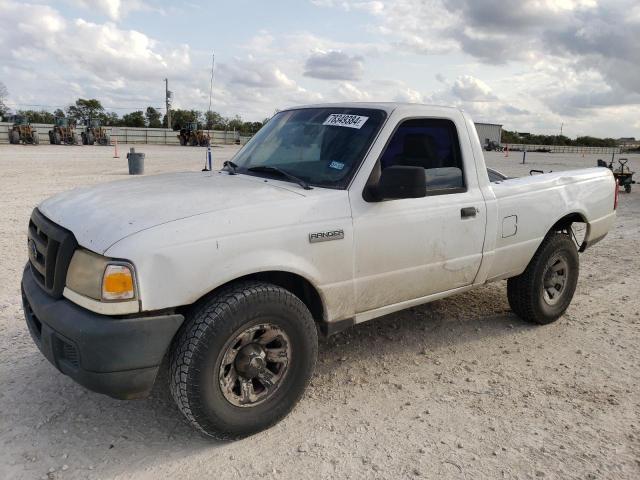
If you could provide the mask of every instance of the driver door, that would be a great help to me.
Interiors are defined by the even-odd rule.
[[[484,200],[478,186],[472,161],[463,159],[455,122],[447,119],[411,119],[400,123],[374,168],[369,182],[376,182],[382,170],[392,165],[420,166],[424,168],[428,187],[426,197],[375,201],[352,202],[354,229],[356,314],[391,305],[409,301],[472,284],[480,267],[485,232],[486,214]]]

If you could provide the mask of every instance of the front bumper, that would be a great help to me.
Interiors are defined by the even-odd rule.
[[[23,272],[22,285],[22,300],[27,325],[34,341],[45,357],[59,370],[90,390],[121,399],[142,398],[148,395],[152,388],[161,362],[176,332],[185,319],[178,314],[150,316],[134,318],[116,318],[94,313],[78,306],[65,298],[55,299],[45,293],[35,280],[28,265]]]

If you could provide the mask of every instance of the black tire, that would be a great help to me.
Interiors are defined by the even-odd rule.
[[[19,144],[19,134],[15,131],[13,130],[9,132],[9,138],[10,144]]]
[[[94,145],[95,143],[95,139],[92,133],[88,133],[86,136],[86,144],[89,145]]]
[[[302,301],[290,292],[273,284],[257,282],[244,282],[228,286],[205,300],[198,303],[187,316],[185,323],[174,340],[170,351],[169,382],[172,395],[178,407],[192,425],[206,435],[221,440],[239,439],[268,428],[286,416],[300,399],[310,380],[315,366],[318,348],[316,327],[310,312]],[[253,405],[237,406],[226,398],[219,381],[223,359],[239,333],[267,322],[285,332],[289,340],[290,360],[275,390],[260,403]]]
[[[519,276],[508,279],[507,287],[508,301],[513,312],[524,320],[539,324],[548,324],[554,322],[566,311],[574,295],[579,274],[579,260],[576,245],[569,235],[555,232],[550,234],[545,238],[524,272]],[[556,268],[562,268],[566,277],[557,297],[551,298],[545,287],[545,280],[554,283],[553,270],[552,262]]]
[[[631,184],[625,184],[624,188],[626,193],[630,193],[631,191]]]

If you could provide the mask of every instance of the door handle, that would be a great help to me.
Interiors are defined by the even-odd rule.
[[[461,218],[475,217],[478,210],[474,207],[465,207],[461,209]]]

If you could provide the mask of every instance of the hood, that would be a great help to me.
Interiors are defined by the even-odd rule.
[[[158,225],[219,210],[245,207],[254,204],[262,206],[306,195],[291,188],[281,186],[283,182],[271,181],[266,182],[261,178],[242,175],[230,175],[225,172],[182,172],[135,178],[72,190],[53,197],[41,203],[38,208],[47,218],[73,232],[80,245],[95,252],[103,253],[112,245],[123,238]]]

